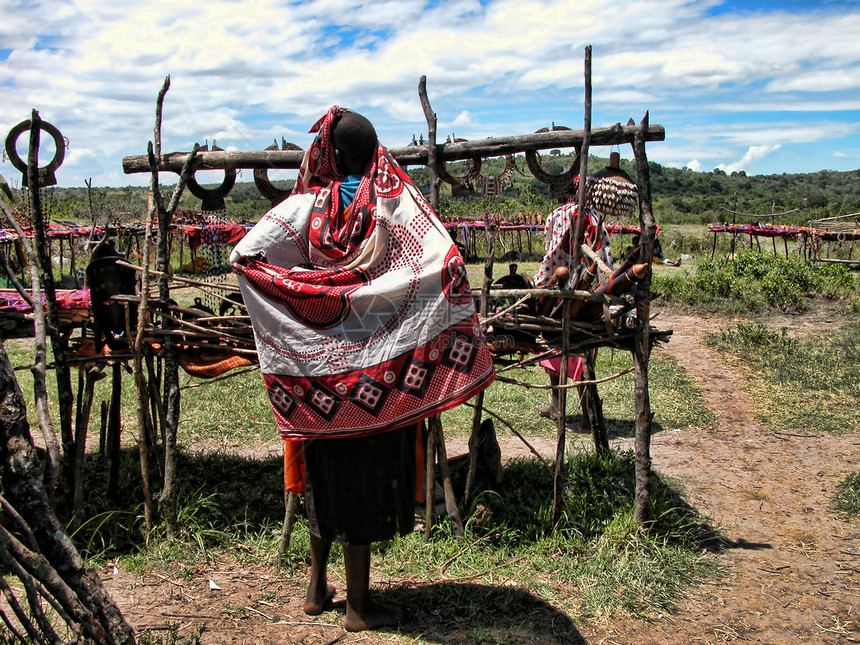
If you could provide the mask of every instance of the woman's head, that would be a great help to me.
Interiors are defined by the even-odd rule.
[[[335,161],[338,171],[345,175],[351,175],[362,174],[373,157],[377,147],[378,141],[376,130],[367,118],[355,112],[345,111],[337,117],[332,126],[332,140],[335,150]]]

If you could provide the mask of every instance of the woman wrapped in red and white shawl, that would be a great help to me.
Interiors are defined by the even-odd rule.
[[[574,273],[571,263],[573,255],[573,242],[572,237],[579,214],[578,201],[570,200],[557,208],[547,217],[545,229],[545,255],[533,279],[535,287],[554,286],[553,277],[559,268],[566,269],[566,276]],[[594,249],[597,256],[611,268],[613,264],[610,239],[604,223],[603,215],[587,205],[583,210],[585,217],[583,233],[583,241]],[[556,388],[560,383],[561,358],[542,359],[541,364],[549,376],[551,385]],[[537,410],[541,415],[556,418],[561,414],[557,389],[553,389],[550,406],[538,406]],[[568,358],[568,380],[577,381],[581,378],[583,368],[583,360],[580,355]],[[574,188],[578,185],[579,177],[574,182]]]
[[[307,151],[292,195],[266,214],[230,254],[254,328],[258,355],[278,428],[288,444],[284,462],[303,457],[305,503],[312,535],[312,574],[304,609],[311,614],[320,613],[334,592],[326,583],[326,561],[331,540],[344,543],[347,580],[346,629],[357,630],[396,623],[399,612],[371,601],[368,594],[369,543],[411,530],[416,486],[415,446],[421,442],[415,426],[424,418],[465,401],[489,385],[495,375],[477,318],[463,261],[447,231],[406,174],[378,141],[372,125],[363,116],[335,106],[310,130],[318,135]]]

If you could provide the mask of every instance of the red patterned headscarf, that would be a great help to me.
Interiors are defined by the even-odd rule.
[[[326,114],[322,117],[310,128],[309,133],[317,133],[316,137],[304,156],[292,194],[301,194],[309,191],[316,187],[325,187],[343,179],[343,175],[336,168],[332,135],[332,127],[337,117],[349,110],[333,105]]]
[[[354,251],[373,229],[375,212],[380,189],[386,186],[392,173],[397,174],[399,182],[412,182],[382,146],[377,142],[376,151],[371,162],[366,170],[352,203],[348,209],[341,208],[339,187],[345,177],[336,166],[332,130],[337,118],[350,110],[333,105],[326,114],[316,122],[309,132],[318,134],[306,152],[292,194],[315,193],[316,197],[309,233],[309,242],[333,260],[344,258]]]

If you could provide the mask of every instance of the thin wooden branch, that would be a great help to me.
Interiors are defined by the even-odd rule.
[[[578,216],[575,221],[574,229],[571,233],[573,242],[570,267],[571,273],[571,282],[574,286],[578,284],[583,268],[579,265],[582,253],[581,247],[585,229],[585,208],[587,184],[587,168],[589,148],[591,140],[591,102],[592,98],[591,83],[591,45],[585,47],[584,78],[584,125],[582,142],[580,152],[580,161],[578,193],[577,199],[578,207]]]
[[[477,472],[478,449],[480,429],[482,422],[482,415],[485,393],[483,389],[475,396],[475,407],[473,413],[471,431],[468,444],[469,448],[468,466],[464,494],[464,508],[469,508]],[[493,281],[493,268],[495,257],[495,247],[497,236],[495,227],[487,226],[484,231],[487,238],[488,248],[484,269],[484,278],[479,301],[479,318],[486,318],[488,313],[489,299],[489,294]]]
[[[576,388],[587,385],[595,385],[613,380],[630,373],[634,371],[635,367],[631,367],[616,373],[610,376],[599,379],[581,380],[572,382],[557,386],[549,385],[539,385],[513,379],[506,377],[496,376],[496,380],[502,382],[517,385],[529,389],[558,390],[558,391]]]
[[[211,330],[174,316],[164,313],[163,312],[162,317],[181,326],[201,332],[209,336],[213,336]],[[219,340],[232,341],[240,343],[247,343],[249,339],[235,336],[220,331],[217,337]]]
[[[170,76],[167,75],[157,96],[154,135],[155,155],[161,157],[162,148],[161,131],[164,99],[170,87]],[[191,157],[195,156],[192,153]]]
[[[616,296],[606,296],[602,294],[596,294],[590,291],[571,289],[545,288],[534,288],[532,289],[491,289],[489,293],[493,299],[513,297],[517,298],[527,295],[534,297],[548,296],[548,297],[583,300],[589,302],[598,302],[610,304],[627,304],[624,298]],[[118,262],[117,264],[126,264]]]
[[[801,211],[803,209],[797,208],[779,213],[761,214],[755,214],[738,212],[721,206],[721,210],[722,210],[737,216],[765,219],[773,218],[790,214]],[[829,219],[835,219],[834,217]],[[822,219],[817,221],[823,221]]]
[[[236,285],[214,283],[209,283],[199,280],[184,277],[156,270],[150,269],[151,274],[158,277],[164,277],[177,282],[192,286],[201,287],[208,287],[214,289],[218,289],[232,293],[240,293],[240,288]],[[144,271],[143,267],[126,261],[118,260],[115,265],[129,268],[139,272]]]
[[[147,304],[150,287],[150,255],[152,236],[152,223],[161,198],[158,186],[158,174],[155,169],[154,155],[152,161],[152,171],[143,249],[143,270],[141,275],[140,300],[134,345],[133,373],[138,403],[136,407],[138,428],[138,444],[139,460],[144,502],[144,516],[147,533],[151,532],[154,524],[149,457],[149,442],[147,438],[147,424],[146,413],[149,403],[150,393],[143,370],[143,340],[148,317]],[[156,118],[156,139],[160,141],[160,118]],[[169,84],[166,80],[163,92]],[[159,99],[163,99],[163,94],[159,93]]]
[[[432,526],[434,519],[434,502],[435,484],[436,454],[437,436],[435,432],[430,432],[426,421],[421,424],[422,430],[426,432],[425,476],[424,486],[425,500],[424,542],[429,542],[432,532]]]
[[[31,640],[40,645],[47,645],[45,640],[32,623],[30,619],[26,614],[18,601],[11,588],[3,577],[0,577],[0,590],[14,613],[20,624],[25,630]],[[19,640],[23,643],[27,641],[23,638]]]
[[[50,602],[69,625],[77,624],[83,626],[88,637],[104,641],[105,631],[92,614],[80,601],[76,594],[66,583],[45,557],[26,548],[4,528],[0,527],[0,552],[4,557],[5,564],[12,569],[25,586],[31,607],[36,613],[40,627],[46,635],[53,635],[53,629],[40,608],[39,593],[35,581],[38,580],[46,589],[45,598],[51,598]],[[44,628],[43,623],[47,624],[48,629]]]
[[[532,446],[530,442],[507,421],[496,413],[489,409],[483,410],[489,415],[502,423],[516,436],[521,440],[535,457],[546,467],[549,472],[553,471],[552,465]],[[476,407],[473,403],[466,402],[464,405],[475,408]]]
[[[481,320],[481,324],[485,326],[504,316],[528,301],[532,297],[529,295],[525,295],[510,306],[488,318]]]
[[[292,491],[288,491],[285,486],[284,491],[285,513],[278,553],[278,564],[279,568],[284,567],[286,555],[289,551],[292,531],[296,520],[296,511],[298,499],[298,495]]]

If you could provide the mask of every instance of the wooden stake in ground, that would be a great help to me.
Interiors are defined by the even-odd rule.
[[[634,517],[639,523],[648,520],[648,505],[650,498],[651,464],[650,447],[651,428],[653,415],[650,405],[648,366],[650,351],[650,303],[651,267],[656,229],[652,208],[650,185],[650,174],[645,148],[645,137],[639,134],[635,139],[634,148],[640,211],[640,258],[648,262],[648,270],[637,286],[636,295],[637,324],[638,328],[634,344],[635,422],[635,438],[636,476]],[[640,132],[644,132],[649,125],[647,112],[640,125]]]
[[[581,272],[582,242],[585,229],[585,211],[587,163],[591,132],[591,46],[586,46],[585,51],[584,76],[585,97],[584,106],[584,133],[580,153],[580,179],[578,189],[578,216],[575,220],[575,226],[571,234],[572,238],[571,271],[572,280],[567,283],[574,287],[579,284]],[[558,394],[558,401],[560,416],[558,420],[557,433],[556,465],[554,479],[553,518],[558,520],[563,502],[563,468],[566,446],[566,418],[567,402],[566,389],[559,389]],[[562,350],[559,374],[559,384],[566,384],[568,373],[568,362],[570,354],[570,300],[564,300],[562,307]]]

